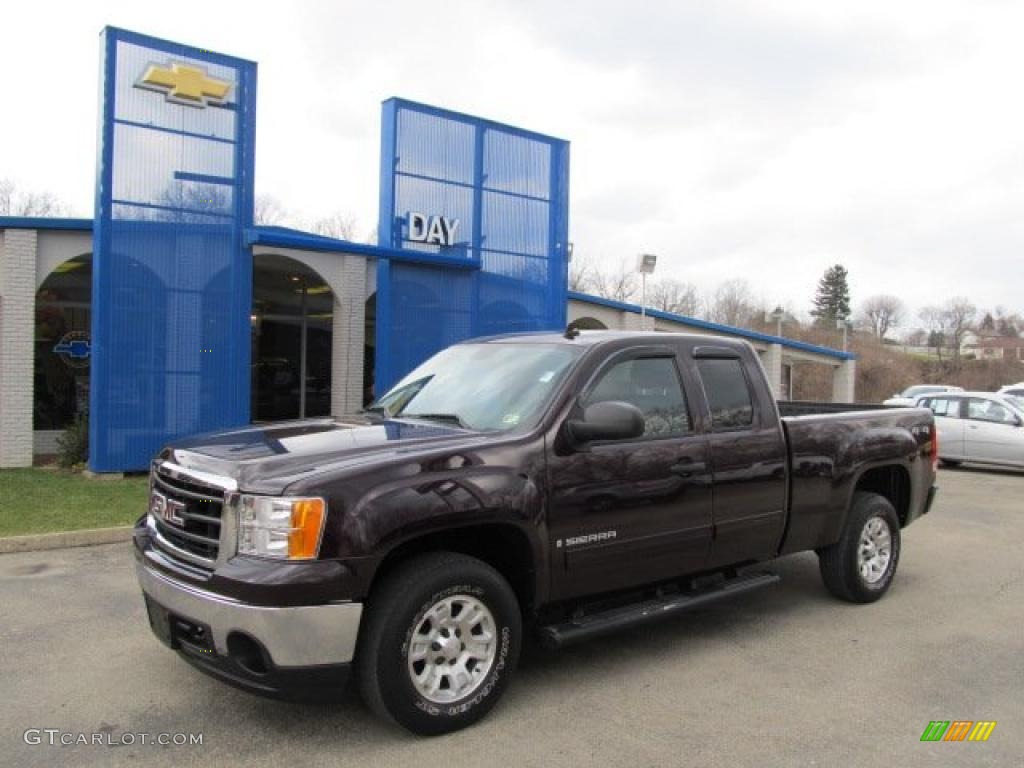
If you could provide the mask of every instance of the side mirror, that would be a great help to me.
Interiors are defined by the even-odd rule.
[[[589,405],[584,411],[582,419],[570,420],[567,426],[573,441],[581,444],[599,440],[621,440],[637,438],[643,435],[645,428],[645,423],[642,412],[634,405],[620,401],[607,401]]]

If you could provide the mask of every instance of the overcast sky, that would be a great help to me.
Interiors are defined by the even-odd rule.
[[[611,264],[644,250],[660,255],[658,270],[710,291],[725,278],[745,277],[761,299],[807,313],[816,282],[826,267],[839,261],[849,269],[854,306],[873,293],[894,292],[915,308],[963,293],[980,306],[1023,312],[1024,244],[1024,3],[991,1],[716,2],[534,2],[526,0],[451,2],[139,2],[56,3],[38,0],[6,4],[0,59],[3,104],[0,122],[0,178],[11,177],[25,187],[56,192],[80,215],[91,215],[96,142],[98,33],[106,23],[258,61],[257,192],[274,195],[297,216],[310,219],[339,210],[355,215],[361,237],[376,224],[380,101],[400,95],[571,140],[571,236],[577,252]]]

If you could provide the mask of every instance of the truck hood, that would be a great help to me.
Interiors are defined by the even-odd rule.
[[[465,441],[477,442],[483,434],[447,425],[418,420],[392,419],[377,421],[320,419],[290,422],[194,436],[177,442],[163,451],[160,456],[186,468],[233,478],[241,490],[261,493],[280,494],[291,484],[329,470],[334,471],[368,465]]]

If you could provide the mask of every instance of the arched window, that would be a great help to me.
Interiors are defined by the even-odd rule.
[[[83,413],[88,410],[91,349],[91,312],[92,254],[85,254],[62,263],[48,275],[37,292],[35,308],[34,401],[34,430],[63,430],[71,424],[78,413]]]
[[[294,259],[276,254],[256,254],[253,263],[252,357],[251,418],[256,422],[324,416],[329,415],[331,405],[333,324],[334,296],[326,283],[313,269]]]

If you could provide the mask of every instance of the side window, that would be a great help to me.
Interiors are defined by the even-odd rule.
[[[920,402],[921,406],[930,408],[935,416],[957,417],[958,413],[958,401],[946,398],[935,398]]]
[[[988,422],[1012,424],[1016,423],[1016,418],[1009,410],[997,402],[985,399],[971,398],[968,402],[968,419]]]
[[[644,438],[677,436],[688,433],[691,429],[686,402],[673,358],[663,357],[625,360],[614,365],[604,373],[583,401],[584,406],[612,400],[624,401],[636,406],[643,413],[645,422]]]
[[[736,359],[699,359],[697,363],[706,397],[710,408],[713,428],[718,429],[733,429],[751,426],[753,422],[753,408],[751,394],[740,361]]]

